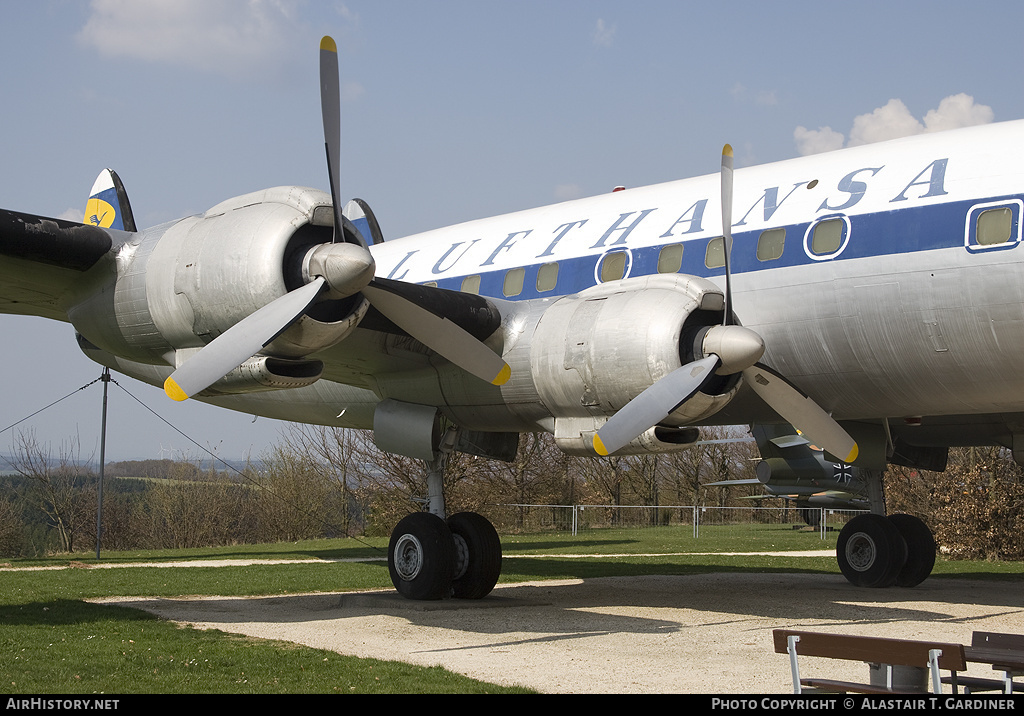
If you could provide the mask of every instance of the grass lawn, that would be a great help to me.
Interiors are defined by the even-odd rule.
[[[483,683],[441,669],[355,658],[293,644],[252,639],[211,630],[184,629],[138,610],[86,602],[89,597],[116,596],[247,595],[348,591],[391,587],[385,559],[387,538],[368,538],[178,551],[105,553],[98,563],[94,554],[7,561],[11,567],[59,567],[55,569],[0,572],[0,691],[13,694],[290,693],[504,693],[524,691]],[[576,536],[555,533],[505,536],[502,582],[566,578],[735,571],[838,572],[834,556],[798,557],[728,553],[777,552],[834,549],[834,541],[786,527],[751,528],[706,527],[697,540],[686,527],[586,531]],[[1024,563],[950,561],[939,558],[933,574],[966,578],[1024,580]],[[100,564],[122,565],[146,562],[203,561],[213,559],[314,560],[318,562],[216,567],[201,566],[88,568]]]

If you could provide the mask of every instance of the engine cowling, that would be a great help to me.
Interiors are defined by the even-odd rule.
[[[686,275],[656,275],[602,284],[556,301],[541,315],[531,341],[530,364],[536,392],[555,420],[555,438],[566,452],[593,454],[589,437],[605,420],[663,376],[693,360],[708,327],[720,324],[725,301],[721,290],[709,280]],[[676,427],[696,422],[721,410],[737,394],[739,375],[719,376],[669,416],[661,425]],[[691,444],[675,435],[663,441],[653,434],[640,437],[620,453],[683,449]]]
[[[174,367],[243,318],[304,283],[305,258],[312,248],[332,241],[334,220],[330,196],[319,190],[296,187],[277,187],[227,200],[200,215],[141,232],[116,252],[116,279],[112,291],[87,290],[68,312],[78,332],[100,349],[139,362]],[[261,351],[273,359],[302,359],[349,336],[369,309],[366,299],[358,293],[347,298],[318,301],[306,314]],[[320,374],[310,362],[254,362],[242,367],[212,388],[218,392],[244,392],[291,387],[316,381]],[[356,231],[346,220],[345,231]]]

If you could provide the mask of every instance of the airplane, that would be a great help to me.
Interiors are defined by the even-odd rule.
[[[764,487],[764,493],[739,498],[745,500],[762,500],[766,498],[778,498],[794,504],[807,524],[814,527],[820,526],[820,512],[822,508],[863,511],[870,510],[866,484],[858,468],[841,461],[829,459],[823,451],[812,444],[788,424],[754,425],[750,428],[761,457],[756,466],[754,478],[724,480],[706,483],[705,487],[733,487],[753,485]]]
[[[866,486],[858,468],[839,460],[833,459],[788,424],[755,425],[750,428],[760,456],[755,469],[755,478],[724,480],[704,484],[709,487],[752,485],[762,485],[766,494],[749,498],[777,497],[796,502],[802,507],[827,507],[850,510],[864,510],[870,508],[866,498]]]
[[[915,586],[930,574],[936,546],[929,528],[916,517],[886,514],[881,478],[888,464],[943,467],[950,445],[1004,445],[1024,462],[1024,307],[1020,221],[1024,197],[1024,122],[1009,122],[917,136],[736,170],[727,144],[720,173],[624,190],[387,240],[367,202],[355,199],[342,206],[337,46],[326,36],[320,46],[321,102],[329,189],[275,187],[229,199],[200,214],[145,229],[135,227],[126,191],[114,172],[100,173],[83,224],[4,210],[0,214],[0,311],[70,322],[85,355],[114,371],[163,388],[175,400],[195,399],[246,413],[289,421],[372,430],[380,449],[423,460],[428,472],[426,510],[408,515],[394,528],[389,545],[389,570],[396,589],[410,599],[483,598],[501,575],[501,543],[492,524],[476,513],[447,514],[442,483],[445,460],[454,450],[509,461],[522,433],[547,431],[568,455],[627,455],[686,449],[699,439],[700,426],[785,424],[863,477],[870,511],[849,520],[838,537],[837,559],[845,579],[861,587]]]

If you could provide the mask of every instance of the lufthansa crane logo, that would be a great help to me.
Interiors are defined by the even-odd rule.
[[[116,210],[107,202],[95,197],[88,200],[85,213],[85,221],[90,224],[102,227],[111,227],[116,217]]]

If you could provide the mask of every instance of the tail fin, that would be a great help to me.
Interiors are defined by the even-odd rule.
[[[362,235],[368,245],[377,245],[383,243],[384,239],[382,232],[375,216],[369,206],[364,200],[356,198],[348,202],[343,211],[344,216],[349,219]]]
[[[116,172],[108,168],[100,172],[92,188],[85,212],[85,223],[98,226],[133,232],[137,231],[127,194],[121,181]]]

